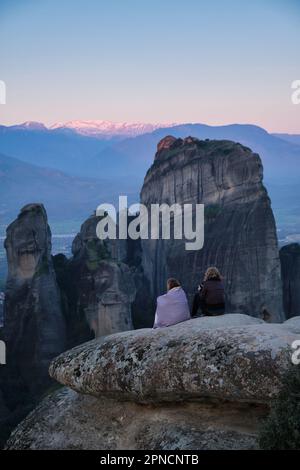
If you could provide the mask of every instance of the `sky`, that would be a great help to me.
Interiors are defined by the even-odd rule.
[[[10,125],[30,120],[43,122],[48,126],[58,121],[98,119],[117,121],[165,122],[198,122],[213,125],[236,123],[249,123],[259,125],[271,132],[300,133],[300,105],[292,104],[292,82],[300,79],[300,0],[89,0],[0,0],[0,79],[6,83],[6,105],[0,105],[0,124]]]

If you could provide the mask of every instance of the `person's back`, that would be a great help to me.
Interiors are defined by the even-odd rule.
[[[170,326],[191,319],[187,298],[184,291],[177,280],[173,279],[168,279],[168,291],[166,294],[162,295],[157,298],[157,306],[155,316],[155,320],[153,328],[158,328]]]
[[[223,281],[220,279],[207,279],[203,284],[203,288],[201,291],[201,295],[203,299],[208,305],[224,304],[225,300],[224,288]]]
[[[225,294],[223,282],[220,274],[216,267],[211,267],[206,270],[204,281],[201,287],[199,292],[195,295],[193,303],[192,314],[193,317],[196,316],[200,306],[203,315],[213,316],[216,315],[221,315],[225,313]]]

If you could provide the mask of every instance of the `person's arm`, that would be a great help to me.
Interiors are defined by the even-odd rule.
[[[202,285],[201,289],[199,293],[199,301],[202,302],[200,301],[205,301],[206,294],[207,292],[207,287],[206,289],[205,285]]]
[[[154,320],[153,329],[159,328],[162,326],[159,323],[158,306],[158,300],[157,298],[156,305],[155,318]]]
[[[159,327],[158,324],[158,320],[157,311],[156,309],[154,322],[153,326],[153,329],[155,329]]]

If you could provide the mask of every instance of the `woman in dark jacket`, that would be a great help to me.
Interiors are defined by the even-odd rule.
[[[203,315],[212,316],[221,315],[225,313],[225,298],[224,287],[220,273],[216,267],[211,267],[207,269],[204,278],[204,282],[199,287],[199,292],[195,294],[193,302],[192,313],[192,317],[196,317],[200,306]]]

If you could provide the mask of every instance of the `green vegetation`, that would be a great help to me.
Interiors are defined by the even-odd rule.
[[[260,449],[271,450],[293,450],[300,449],[300,365],[294,365],[286,375],[284,379],[284,384],[278,398],[273,405],[269,416],[263,426],[260,433],[259,440]]]
[[[99,264],[102,260],[107,259],[110,257],[109,253],[104,244],[99,240],[90,240],[86,243],[87,257],[86,266],[90,271],[94,271],[99,268]]]

